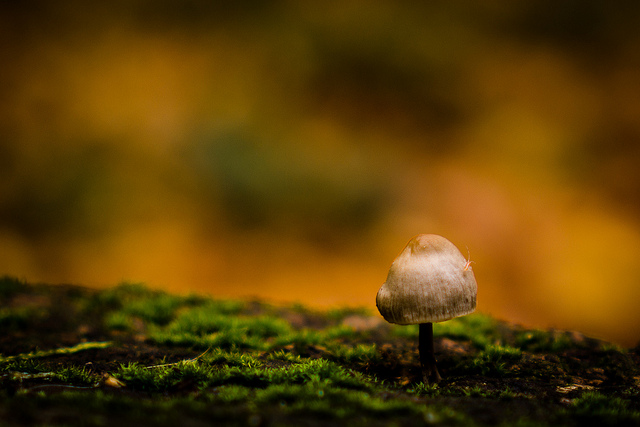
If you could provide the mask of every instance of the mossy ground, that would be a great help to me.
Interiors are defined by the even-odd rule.
[[[528,330],[477,314],[434,325],[435,346],[444,380],[436,386],[420,382],[416,327],[391,326],[365,310],[347,309],[318,312],[299,306],[273,306],[257,301],[223,301],[194,296],[175,296],[126,283],[102,292],[67,286],[30,285],[9,277],[0,278],[0,425],[203,425],[221,423],[225,425],[472,425],[570,425],[640,425],[640,348],[624,349],[571,332]]]

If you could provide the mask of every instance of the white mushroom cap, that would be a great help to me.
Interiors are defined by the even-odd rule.
[[[388,322],[398,324],[415,324],[445,321],[471,313],[476,309],[477,284],[474,275],[465,258],[452,242],[441,236],[432,234],[422,234],[412,238],[390,267],[387,279],[377,293],[376,304],[380,313]]]

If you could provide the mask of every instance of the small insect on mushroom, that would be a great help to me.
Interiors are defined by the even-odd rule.
[[[475,262],[470,260],[470,253],[468,248],[467,246],[468,256],[468,257],[466,261],[465,265],[463,269],[463,271],[468,271],[472,269],[471,266],[472,263],[476,263]]]

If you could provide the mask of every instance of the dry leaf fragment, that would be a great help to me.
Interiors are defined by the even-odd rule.
[[[126,386],[127,385],[123,382],[114,377],[107,373],[105,373],[103,377],[102,384],[103,385],[107,387],[117,388],[121,388]]]

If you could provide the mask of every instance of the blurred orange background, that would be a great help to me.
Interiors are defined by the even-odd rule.
[[[199,292],[221,297],[256,297],[321,307],[353,305],[375,309],[375,295],[395,257],[415,233],[438,233],[451,239],[466,256],[468,247],[479,286],[478,310],[527,326],[572,329],[630,346],[640,341],[640,31],[640,4],[599,1],[445,2],[265,2],[133,0],[98,4],[82,2],[1,2],[0,20],[0,272],[33,281],[109,287],[125,279],[176,292]]]

